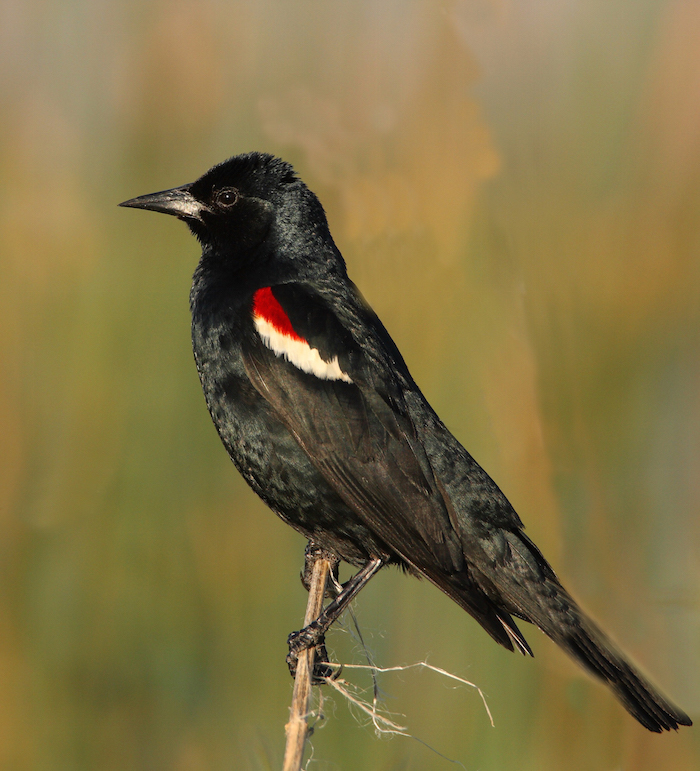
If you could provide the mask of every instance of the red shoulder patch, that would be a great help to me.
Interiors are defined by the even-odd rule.
[[[265,287],[256,291],[253,297],[253,315],[263,319],[273,326],[278,332],[295,340],[304,341],[294,330],[289,318],[280,304],[274,296],[271,287]]]

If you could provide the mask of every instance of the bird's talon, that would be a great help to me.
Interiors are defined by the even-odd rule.
[[[337,679],[342,668],[331,667],[325,644],[325,640],[323,634],[316,641],[314,631],[307,628],[291,633],[288,638],[289,652],[285,659],[291,675],[295,679],[298,663],[298,658],[300,653],[311,648],[315,648],[314,665],[312,675],[312,685],[321,685],[328,679]]]

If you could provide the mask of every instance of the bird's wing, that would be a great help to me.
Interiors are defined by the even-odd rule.
[[[260,316],[241,346],[248,377],[331,485],[372,530],[405,561],[435,564],[448,573],[460,572],[464,566],[460,540],[452,526],[430,466],[403,401],[393,368],[373,366],[368,356],[323,300],[298,284],[275,287],[265,301],[259,300]],[[277,302],[292,326],[279,319],[279,308],[270,308]]]

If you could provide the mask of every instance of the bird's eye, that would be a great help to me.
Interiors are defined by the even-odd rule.
[[[237,203],[239,196],[238,191],[234,188],[223,188],[215,193],[214,199],[216,204],[221,208],[229,208],[233,206]]]

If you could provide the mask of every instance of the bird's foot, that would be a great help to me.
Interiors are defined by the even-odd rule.
[[[288,637],[289,653],[287,657],[287,661],[291,674],[295,677],[299,653],[314,647],[319,655],[312,676],[315,683],[323,682],[324,678],[338,676],[339,672],[330,667],[325,646],[324,636],[329,627],[334,623],[361,589],[369,580],[384,564],[381,558],[373,558],[367,562],[363,568],[343,585],[338,585],[340,590],[315,621],[311,622],[301,630],[293,633]],[[308,551],[314,548],[314,544],[309,544]]]
[[[328,678],[335,679],[340,675],[340,668],[331,666],[325,644],[325,636],[312,624],[299,631],[291,633],[288,638],[289,653],[286,660],[291,675],[295,679],[299,654],[306,650],[315,648],[314,664],[312,674],[312,685],[322,685]]]

